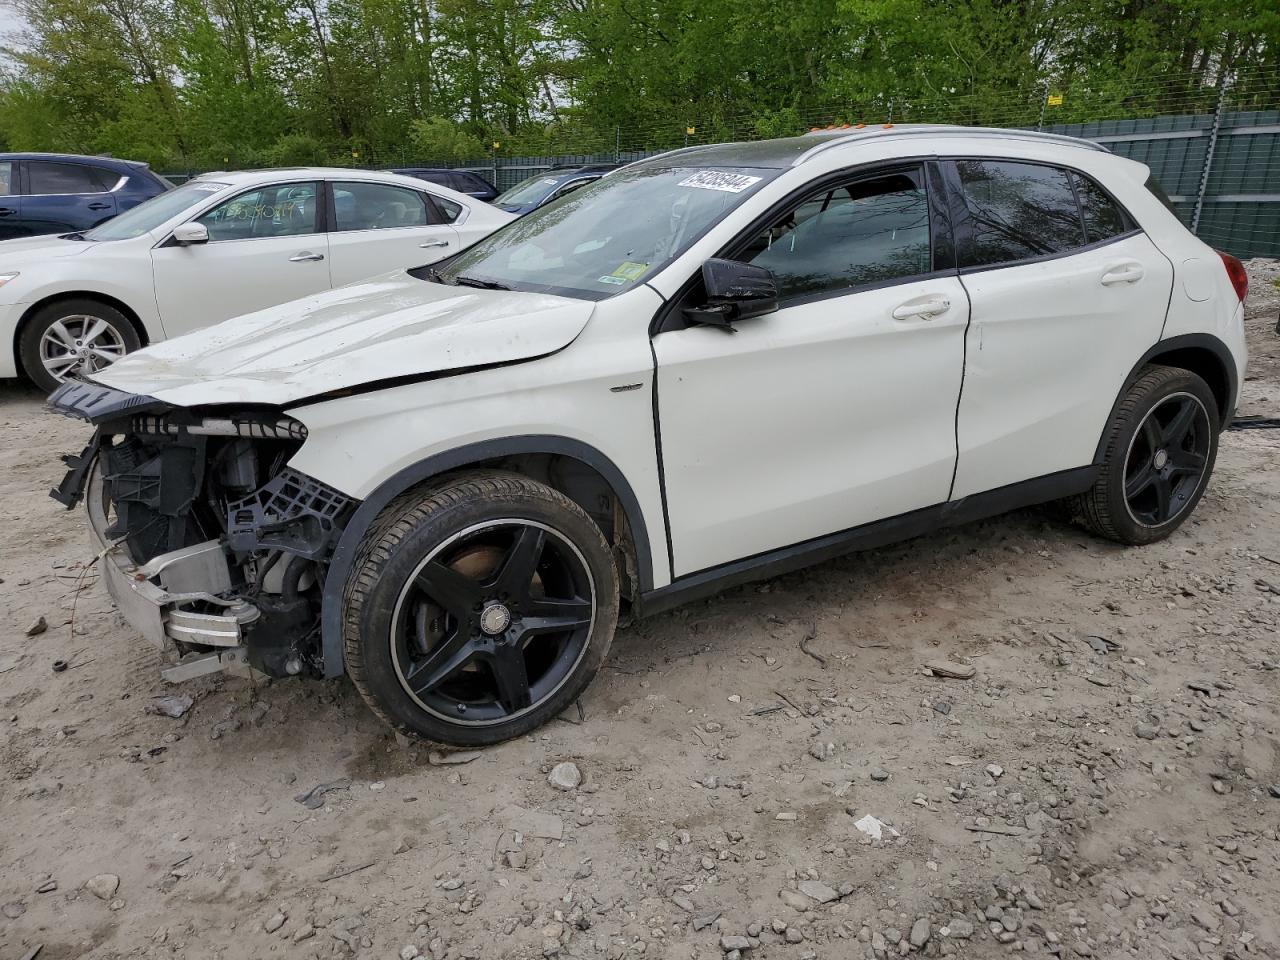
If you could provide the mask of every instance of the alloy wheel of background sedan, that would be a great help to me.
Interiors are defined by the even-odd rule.
[[[113,324],[103,318],[85,314],[75,314],[56,320],[48,326],[41,337],[39,347],[40,361],[47,373],[59,382],[76,373],[92,373],[122,358],[128,349],[124,336]]]
[[[577,547],[552,528],[532,520],[504,519],[474,525],[452,536],[429,554],[403,586],[392,618],[391,655],[401,686],[421,708],[451,723],[482,725],[505,722],[525,713],[553,695],[569,679],[586,649],[595,614],[595,588],[588,565]]]
[[[1152,527],[1167,523],[1178,516],[1192,501],[1205,471],[1212,442],[1210,417],[1202,402],[1191,393],[1179,392],[1164,398],[1149,411],[1132,438],[1126,457],[1124,473],[1124,496],[1129,515],[1138,523]]]

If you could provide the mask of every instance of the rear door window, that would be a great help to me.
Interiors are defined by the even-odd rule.
[[[1087,243],[1095,243],[1121,235],[1129,229],[1128,217],[1110,196],[1096,183],[1089,178],[1073,171],[1071,176],[1076,192],[1084,224]]]
[[[18,193],[16,178],[17,172],[17,167],[15,163],[11,161],[0,161],[0,196],[5,196]]]
[[[69,195],[105,192],[109,187],[102,184],[97,175],[96,168],[82,164],[47,161],[28,161],[28,183],[27,194],[32,195]]]
[[[958,160],[955,164],[968,213],[969,242],[961,245],[959,264],[961,268],[1002,265],[1065,252],[1088,243],[1068,171],[1051,166],[1000,160]]]
[[[430,220],[425,199],[419,192],[401,186],[371,182],[339,182],[333,184],[334,206],[337,231],[388,229],[428,225]]]

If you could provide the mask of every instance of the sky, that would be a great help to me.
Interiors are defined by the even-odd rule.
[[[0,0],[0,40],[24,25],[24,21],[10,5]]]

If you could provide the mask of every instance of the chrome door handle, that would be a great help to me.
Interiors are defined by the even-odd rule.
[[[901,304],[892,311],[893,319],[907,320],[919,317],[927,320],[947,312],[951,306],[951,302],[948,298],[936,297],[923,300],[914,300]]]
[[[431,240],[419,244],[419,247],[424,249],[431,248],[438,248],[447,247],[450,245],[448,240]]]
[[[1099,282],[1103,285],[1112,285],[1126,283],[1133,283],[1141,279],[1144,275],[1144,271],[1140,264],[1133,263],[1128,263],[1111,266],[1101,277]]]
[[[325,259],[324,254],[307,251],[302,251],[289,258],[289,262],[321,261]]]

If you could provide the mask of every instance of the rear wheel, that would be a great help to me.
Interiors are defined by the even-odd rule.
[[[141,341],[131,321],[118,310],[99,301],[85,298],[76,298],[56,302],[40,309],[25,326],[19,339],[19,351],[24,371],[42,390],[51,391],[68,378],[77,375],[94,373],[140,347]]]
[[[1102,471],[1092,488],[1074,500],[1075,512],[1094,533],[1133,546],[1166,538],[1186,520],[1202,496],[1217,457],[1219,412],[1212,391],[1198,375],[1178,368],[1154,366],[1143,373],[1126,394],[1109,428]]]
[[[517,475],[491,474],[460,479],[395,505],[367,539],[347,584],[343,616],[347,669],[358,690],[376,713],[398,730],[446,743],[469,747],[494,743],[528,732],[563,711],[583,691],[605,658],[617,623],[618,583],[612,557],[601,531],[581,508],[553,489]]]

